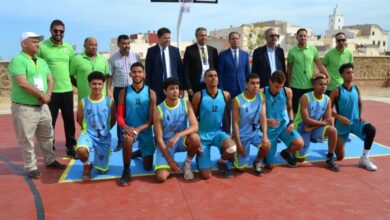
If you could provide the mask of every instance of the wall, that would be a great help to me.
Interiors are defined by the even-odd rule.
[[[366,57],[354,57],[355,63],[355,80],[358,86],[365,87],[390,87],[390,56]],[[9,96],[11,87],[10,79],[8,71],[8,61],[0,61],[0,96]]]

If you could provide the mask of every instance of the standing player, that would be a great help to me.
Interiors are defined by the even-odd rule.
[[[324,75],[318,75],[312,79],[313,91],[307,93],[301,97],[296,117],[294,123],[298,131],[303,138],[304,142],[304,147],[295,153],[295,157],[297,161],[302,162],[309,156],[310,138],[321,139],[328,138],[328,150],[326,164],[327,167],[334,171],[339,171],[339,166],[335,163],[333,158],[337,139],[337,132],[333,125],[333,121],[331,115],[331,103],[329,97],[325,94],[327,87],[327,81]]]
[[[275,71],[270,78],[270,85],[264,88],[264,92],[266,99],[266,109],[268,130],[267,130],[269,139],[271,143],[270,151],[266,157],[266,164],[270,169],[275,160],[275,156],[277,148],[277,144],[279,137],[283,142],[288,147],[280,152],[281,157],[285,160],[290,167],[296,167],[297,163],[294,157],[290,156],[303,147],[303,141],[298,132],[294,129],[292,105],[292,92],[290,88],[283,87],[286,80],[285,75],[282,71]]]
[[[165,101],[164,101],[158,105],[154,112],[153,121],[156,142],[158,146],[155,157],[155,177],[157,182],[164,182],[170,174],[171,170],[175,172],[180,172],[181,170],[177,163],[174,160],[174,156],[176,152],[183,152],[187,151],[187,157],[183,165],[184,171],[184,179],[188,180],[192,180],[194,176],[191,169],[191,163],[192,159],[201,147],[200,144],[200,139],[197,133],[198,129],[198,124],[191,104],[187,101],[179,98],[180,91],[179,88],[179,80],[176,78],[169,78],[164,81],[164,89],[163,91],[166,97]]]
[[[242,93],[234,98],[232,111],[233,125],[233,134],[237,147],[237,151],[234,164],[235,168],[242,170],[248,165],[250,152],[250,145],[252,144],[259,148],[256,159],[253,163],[253,167],[256,174],[260,176],[262,175],[264,166],[261,161],[265,158],[269,150],[270,143],[267,136],[267,129],[266,108],[263,94],[259,92],[260,86],[260,77],[256,74],[253,73],[246,76],[246,90]],[[263,135],[261,135],[259,128],[259,121],[263,132]]]
[[[217,146],[222,152],[221,157],[217,163],[219,169],[224,177],[232,177],[234,176],[227,165],[227,161],[233,157],[236,150],[236,145],[227,133],[221,129],[223,119],[225,118],[226,129],[230,130],[230,116],[229,107],[231,98],[229,93],[218,88],[218,77],[216,69],[208,69],[204,75],[204,81],[206,88],[196,93],[193,98],[192,103],[193,101],[194,110],[198,117],[199,121],[199,134],[201,138],[203,155],[198,155],[197,158],[198,166],[202,179],[209,179],[211,175],[211,169],[212,167],[210,159],[210,150],[211,146]]]
[[[94,148],[94,164],[100,175],[108,171],[109,165],[109,161],[111,137],[110,130],[116,122],[115,117],[115,105],[113,105],[113,100],[108,97],[103,95],[102,91],[104,86],[104,82],[106,78],[104,74],[100,72],[93,72],[88,75],[90,93],[91,94],[81,99],[78,105],[77,116],[77,121],[82,128],[81,134],[77,143],[76,152],[78,157],[84,165],[84,168],[82,176],[83,181],[88,181],[91,177],[91,171],[93,166],[89,160],[89,153],[91,148]]]
[[[343,160],[345,153],[344,147],[350,133],[354,134],[364,141],[364,148],[363,155],[360,159],[359,166],[371,171],[376,171],[377,167],[368,157],[376,132],[376,128],[371,124],[364,121],[362,115],[362,103],[358,87],[353,82],[353,78],[354,68],[352,63],[342,64],[339,70],[339,72],[344,81],[342,85],[332,91],[330,97],[332,101],[336,106],[337,113],[333,111],[333,115],[335,118],[335,125],[338,133],[338,137],[336,149],[336,155],[338,160]]]
[[[132,151],[132,146],[138,140],[139,154],[143,159],[143,165],[146,170],[152,170],[153,156],[155,150],[152,130],[151,126],[152,122],[153,113],[156,101],[156,93],[143,83],[145,76],[144,67],[142,63],[137,62],[131,65],[131,71],[130,75],[132,79],[132,85],[126,87],[120,91],[118,100],[118,117],[117,119],[119,127],[124,129],[124,137],[123,152],[122,150],[124,168],[123,173],[119,181],[119,186],[127,186],[130,180],[130,166]]]

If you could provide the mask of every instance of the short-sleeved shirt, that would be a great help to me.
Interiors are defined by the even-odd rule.
[[[137,53],[130,51],[128,56],[124,56],[119,52],[115,53],[111,56],[109,60],[110,70],[110,74],[113,78],[113,83],[114,87],[125,87],[132,84],[132,80],[129,75],[131,71],[131,65],[136,62],[140,62],[140,57]]]
[[[36,57],[35,63],[30,56],[23,52],[22,52],[13,58],[12,59],[9,65],[9,71],[11,78],[12,85],[11,92],[11,97],[12,101],[20,104],[33,105],[40,105],[40,101],[38,97],[28,93],[17,84],[14,78],[16,76],[25,75],[28,82],[33,85],[37,88],[36,84],[38,83],[41,91],[46,94],[48,88],[47,81],[47,77],[51,74],[49,68],[47,64],[42,58]]]
[[[60,45],[55,44],[49,39],[40,43],[40,48],[37,54],[38,57],[40,57],[46,61],[52,74],[54,82],[54,87],[53,92],[58,93],[68,92],[73,91],[73,89],[70,78],[69,66],[70,64],[70,58],[73,56],[74,52],[72,45],[68,44],[69,43],[64,42]]]
[[[78,101],[90,94],[88,79],[88,75],[93,71],[97,71],[101,72],[106,75],[109,73],[109,68],[107,59],[103,56],[97,53],[95,59],[91,59],[84,52],[75,56],[71,59],[70,66],[70,72],[71,76],[76,76],[78,93]],[[105,85],[102,91],[104,96],[106,93],[106,88]]]
[[[291,87],[299,89],[308,89],[312,88],[311,80],[313,76],[314,72],[314,60],[318,59],[318,53],[316,47],[308,43],[305,48],[301,48],[297,46],[294,47],[289,50],[287,59],[292,65]]]
[[[323,63],[326,67],[328,73],[329,73],[331,80],[328,86],[327,90],[331,91],[336,88],[342,84],[343,84],[343,80],[339,72],[339,69],[342,64],[349,63],[353,63],[353,55],[351,51],[347,48],[346,48],[342,51],[340,51],[335,48],[333,48],[326,53],[323,60]]]

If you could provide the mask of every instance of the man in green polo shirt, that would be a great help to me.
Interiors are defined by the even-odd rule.
[[[32,32],[26,32],[22,34],[21,40],[22,52],[13,58],[9,65],[9,70],[12,85],[11,90],[11,95],[12,103],[11,108],[16,138],[20,146],[24,162],[24,167],[30,178],[39,179],[41,175],[37,167],[37,161],[34,146],[34,137],[35,137],[43,153],[45,165],[50,168],[65,169],[65,165],[61,164],[57,161],[52,147],[53,143],[53,132],[51,116],[48,105],[51,99],[51,95],[53,90],[53,80],[47,63],[42,59],[36,56],[39,46],[39,41],[43,39],[43,36]]]
[[[323,60],[323,64],[324,64],[330,76],[331,81],[330,82],[327,89],[326,94],[330,95],[331,91],[339,86],[343,84],[343,80],[340,74],[339,73],[339,69],[341,65],[348,63],[353,63],[353,55],[351,51],[347,48],[346,47],[346,37],[345,33],[341,32],[340,32],[335,35],[336,45],[336,47],[328,51],[325,55]]]
[[[73,89],[70,78],[69,65],[70,59],[73,55],[73,47],[69,44],[63,41],[65,26],[61,20],[53,20],[50,26],[51,38],[40,43],[40,48],[37,55],[46,61],[52,74],[54,82],[54,87],[49,106],[52,118],[52,125],[54,129],[59,111],[60,108],[63,119],[66,143],[65,142],[67,156],[71,158],[75,158],[75,153],[74,146],[76,145],[75,134],[75,127],[73,105]]]
[[[78,91],[78,98],[79,102],[83,97],[85,97],[90,94],[89,86],[87,78],[90,73],[94,71],[99,71],[108,76],[109,70],[108,60],[97,52],[98,45],[96,39],[92,37],[85,38],[84,45],[85,51],[82,53],[73,57],[70,62],[70,72],[71,76],[76,78],[77,87]],[[106,86],[103,90],[103,95],[106,95]]]
[[[315,74],[314,73],[314,62],[320,71],[320,74],[324,74],[327,79],[329,79],[329,76],[325,68],[319,59],[317,49],[311,44],[307,44],[307,29],[302,28],[297,31],[296,38],[299,44],[289,50],[287,59],[288,61],[287,69],[288,83],[289,81],[293,93],[293,97],[292,101],[294,114],[297,113],[300,97],[304,94],[312,90],[311,80]]]

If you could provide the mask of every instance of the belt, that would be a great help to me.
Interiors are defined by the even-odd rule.
[[[24,104],[16,102],[13,101],[13,103],[20,105],[34,107],[41,107],[41,105],[25,104]]]

